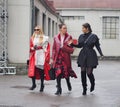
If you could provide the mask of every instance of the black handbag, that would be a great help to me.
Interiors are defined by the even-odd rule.
[[[29,66],[29,58],[27,61],[27,66]]]
[[[56,79],[55,72],[55,68],[51,67],[51,69],[49,71],[50,80],[55,80]]]

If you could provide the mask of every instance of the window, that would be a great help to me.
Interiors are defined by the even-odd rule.
[[[58,32],[58,24],[56,22],[56,35]]]
[[[48,36],[52,35],[51,34],[51,20],[52,19],[48,18]]]
[[[38,24],[39,14],[39,10],[36,6],[35,9],[35,26],[39,25]]]
[[[106,39],[116,39],[119,35],[119,17],[103,17],[103,37]]]
[[[63,16],[63,19],[66,20],[84,20],[86,18],[83,16]]]
[[[46,16],[43,12],[43,19],[42,24],[44,33],[46,34]]]
[[[52,38],[54,36],[55,26],[54,25],[54,21],[52,21]]]

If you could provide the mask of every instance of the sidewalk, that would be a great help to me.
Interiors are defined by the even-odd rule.
[[[78,68],[76,63],[77,62],[73,61],[73,67],[78,76],[78,79],[71,79],[72,86],[73,88],[72,92],[68,92],[65,80],[62,80],[63,95],[59,96],[54,95],[54,94],[56,90],[56,81],[45,81],[45,88],[44,93],[40,93],[39,90],[39,81],[37,81],[37,88],[33,91],[28,90],[31,85],[31,80],[26,76],[18,76],[12,75],[4,76],[0,76],[0,107],[120,107],[120,61],[101,61],[99,62],[100,64],[97,69],[94,70],[94,72],[96,79],[96,90],[92,93],[89,92],[90,85],[88,80],[88,91],[87,96],[82,96],[82,86],[80,80],[80,68]]]

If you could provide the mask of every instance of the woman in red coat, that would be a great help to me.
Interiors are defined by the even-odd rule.
[[[30,40],[30,57],[29,62],[28,75],[31,79],[32,77],[32,88],[31,86],[30,90],[34,90],[36,87],[36,79],[41,79],[41,83],[40,92],[43,92],[44,90],[44,79],[49,80],[50,80],[50,78],[48,72],[50,69],[49,63],[50,59],[50,46],[48,40],[48,36],[45,36],[43,33],[42,29],[38,26],[36,26],[34,30],[34,32]]]
[[[71,59],[70,55],[73,51],[73,49],[70,45],[69,47],[68,41],[72,39],[72,38],[67,32],[67,28],[65,24],[61,24],[60,26],[59,24],[60,32],[56,37],[55,35],[54,40],[52,52],[53,66],[55,69],[57,81],[57,92],[54,94],[59,95],[62,93],[61,83],[61,79],[64,78],[65,78],[67,83],[68,89],[70,92],[72,89],[70,81],[70,78],[68,77],[73,77],[77,78],[76,74],[75,73],[72,69],[71,64]],[[68,49],[64,48],[67,47],[68,47]]]

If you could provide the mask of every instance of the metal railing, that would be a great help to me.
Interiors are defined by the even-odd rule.
[[[8,59],[7,44],[7,28],[8,14],[7,9],[8,5],[8,1],[6,0],[0,0],[0,74],[16,74],[16,67],[9,67],[7,63],[8,63]]]

